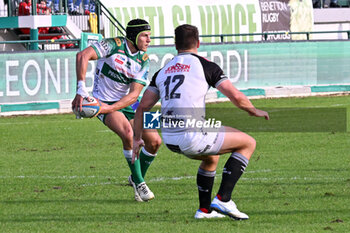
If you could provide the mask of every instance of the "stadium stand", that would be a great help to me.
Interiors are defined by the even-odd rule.
[[[91,32],[98,33],[97,22],[96,24],[97,17],[95,13],[90,13],[90,15],[69,15],[66,7],[61,4],[67,1],[60,1],[59,12],[54,12],[53,10],[53,4],[50,8],[46,6],[46,1],[31,0],[15,0],[11,1],[5,0],[0,0],[0,37],[1,41],[26,41],[32,39],[30,29],[29,27],[23,27],[17,26],[13,27],[12,22],[14,21],[18,21],[18,17],[26,15],[30,15],[35,18],[39,16],[50,15],[53,11],[55,19],[57,19],[62,16],[66,16],[65,25],[61,27],[40,27],[38,30],[38,39],[41,40],[56,41],[61,39],[65,40],[80,40],[82,32]],[[52,50],[79,47],[77,41],[74,43],[63,43],[61,40],[60,44],[52,45],[48,46],[44,45],[39,45],[39,49]],[[22,51],[28,48],[28,44],[0,44],[1,51]],[[36,14],[33,14],[33,7],[32,2],[36,3]],[[79,10],[84,12],[84,8]],[[9,24],[9,28],[5,26]],[[44,21],[39,19],[38,21]]]

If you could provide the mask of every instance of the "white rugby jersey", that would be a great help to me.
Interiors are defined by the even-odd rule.
[[[216,87],[222,83],[223,81],[228,79],[221,68],[216,64],[202,57],[192,53],[182,53],[176,56],[153,76],[150,84],[147,89],[157,94],[161,99],[161,111],[163,117],[169,117],[175,119],[184,120],[187,116],[191,116],[197,119],[205,117],[205,97],[207,92],[210,87]]]
[[[95,50],[98,57],[94,81],[93,96],[103,101],[118,101],[129,92],[130,84],[133,82],[137,82],[146,85],[149,71],[149,62],[148,55],[140,50],[134,54],[131,53],[127,45],[126,38],[119,37],[115,38],[104,39],[90,46]]]

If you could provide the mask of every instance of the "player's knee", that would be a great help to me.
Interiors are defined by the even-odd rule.
[[[125,129],[121,135],[120,136],[123,142],[128,144],[132,144],[133,140],[133,130],[131,129]]]
[[[153,151],[158,151],[159,148],[162,142],[161,138],[158,134],[158,136],[153,138],[153,140],[151,140],[150,144],[150,148],[151,147]]]
[[[249,149],[253,151],[251,152],[254,152],[256,147],[256,141],[253,137],[249,136],[249,140],[248,145]]]
[[[151,142],[147,142],[144,148],[146,149],[146,151],[152,154],[156,154],[159,149],[161,142],[161,140],[159,144],[159,141],[149,141]]]
[[[217,155],[213,156],[202,156],[198,158],[201,160],[202,160],[202,162],[200,166],[201,169],[209,171],[213,171],[216,170],[217,165],[219,161],[219,156]]]
[[[202,161],[209,165],[215,165],[217,164],[219,160],[219,156],[205,156],[209,159],[203,160]]]

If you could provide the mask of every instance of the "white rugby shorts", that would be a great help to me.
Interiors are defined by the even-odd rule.
[[[163,141],[170,150],[174,152],[183,154],[190,158],[194,158],[201,155],[216,155],[220,150],[224,141],[225,135],[225,128],[221,127],[215,132],[212,131],[208,132],[202,131],[204,132],[192,132],[166,133],[162,133]]]

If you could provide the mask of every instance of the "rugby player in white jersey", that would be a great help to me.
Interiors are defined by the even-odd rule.
[[[147,82],[147,77],[149,70],[149,62],[148,55],[145,53],[150,43],[151,27],[147,21],[140,19],[134,19],[129,22],[126,29],[126,37],[119,37],[106,39],[94,44],[78,53],[76,58],[77,88],[77,93],[72,103],[72,109],[82,108],[82,99],[88,97],[85,84],[85,77],[89,60],[98,60],[94,79],[93,96],[103,102],[100,114],[96,117],[121,138],[123,145],[123,152],[131,171],[129,178],[129,183],[133,186],[135,194],[135,200],[140,202],[150,200],[154,198],[153,192],[149,189],[144,180],[148,168],[155,157],[161,143],[161,139],[156,130],[143,133],[143,138],[145,144],[140,155],[140,159],[131,164],[132,156],[132,145],[133,135],[132,122],[138,103],[137,99]]]
[[[160,98],[161,100],[161,112],[163,117],[162,134],[163,140],[169,149],[175,152],[183,154],[192,159],[202,160],[197,175],[197,182],[199,197],[199,208],[196,212],[195,218],[215,218],[228,216],[237,220],[249,219],[248,215],[239,211],[231,199],[231,195],[235,185],[247,166],[250,158],[255,150],[256,142],[251,136],[234,128],[223,126],[216,129],[200,128],[172,127],[169,122],[177,123],[185,120],[176,118],[185,116],[189,113],[205,113],[205,96],[209,87],[215,87],[229,98],[231,102],[239,108],[246,111],[252,116],[263,117],[268,121],[269,117],[267,112],[255,108],[246,96],[235,88],[219,66],[197,55],[199,43],[198,29],[194,26],[186,24],[175,28],[175,44],[178,54],[166,65],[154,75],[142,98],[134,119],[134,132],[133,159],[138,157],[140,148],[144,144],[142,137],[144,132],[142,119],[144,111],[149,111]],[[220,154],[231,153],[223,169],[221,186],[213,200],[211,194]]]

